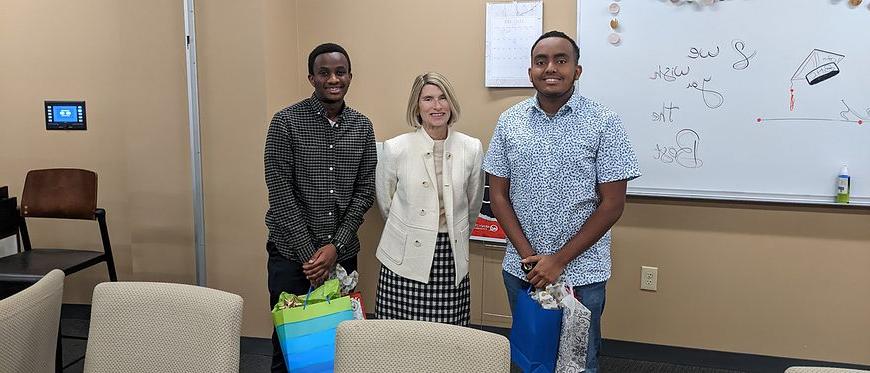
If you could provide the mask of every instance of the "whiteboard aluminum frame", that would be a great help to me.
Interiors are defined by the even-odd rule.
[[[204,206],[201,159],[201,136],[199,116],[197,65],[194,8],[194,0],[183,0],[183,5],[185,28],[185,35],[187,86],[189,117],[190,145],[190,155],[192,174],[192,180],[195,256],[196,276],[196,283],[200,286],[207,286],[205,249],[206,251],[204,216]]]
[[[626,194],[634,196],[675,198],[682,198],[705,200],[739,201],[750,202],[780,203],[787,204],[803,204],[829,206],[870,206],[870,198],[856,197],[852,197],[848,204],[834,203],[834,195],[827,196],[796,194],[784,194],[706,190],[682,190],[676,191],[672,189],[644,187],[631,187],[630,183]]]

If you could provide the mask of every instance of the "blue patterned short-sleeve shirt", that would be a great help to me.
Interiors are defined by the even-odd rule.
[[[536,254],[553,254],[576,234],[596,209],[600,200],[596,184],[631,179],[640,176],[638,162],[619,117],[609,109],[580,95],[576,89],[569,101],[551,119],[539,106],[536,97],[531,97],[505,111],[500,117],[484,160],[483,169],[490,174],[510,180],[510,199],[524,233]],[[599,241],[566,266],[565,277],[572,286],[580,286],[609,279],[611,271],[611,236],[609,230]],[[526,278],[520,267],[520,257],[512,244],[508,242],[502,268],[517,277]]]

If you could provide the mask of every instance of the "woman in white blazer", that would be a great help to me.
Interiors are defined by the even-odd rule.
[[[416,130],[385,141],[376,173],[376,189],[378,206],[386,222],[376,254],[381,264],[376,300],[376,314],[378,318],[420,320],[465,325],[469,322],[470,296],[468,273],[469,236],[479,213],[483,197],[482,146],[479,140],[454,130],[453,125],[459,118],[460,108],[450,83],[441,74],[430,72],[417,77],[411,89],[407,111],[407,122]]]

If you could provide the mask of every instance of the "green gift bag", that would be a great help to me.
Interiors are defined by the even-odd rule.
[[[338,280],[330,280],[303,297],[283,292],[279,297],[279,302],[273,307],[272,316],[287,367],[293,372],[332,372],[335,352],[335,333],[337,325],[342,321],[353,319],[352,305],[349,296],[338,297],[340,285]]]

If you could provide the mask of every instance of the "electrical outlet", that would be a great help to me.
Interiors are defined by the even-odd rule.
[[[641,274],[640,289],[642,290],[657,291],[657,277],[658,267],[641,266]]]

